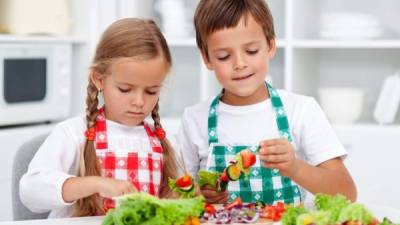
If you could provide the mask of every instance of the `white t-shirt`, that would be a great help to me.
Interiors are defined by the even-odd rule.
[[[314,98],[300,95],[297,95],[284,90],[277,90],[280,96],[287,114],[290,130],[294,140],[293,144],[297,157],[305,160],[312,165],[317,165],[323,162],[336,157],[342,157],[346,155],[346,151],[338,139],[322,110]],[[219,142],[225,144],[255,144],[259,144],[261,140],[266,140],[276,138],[280,138],[275,118],[275,114],[270,98],[259,103],[243,106],[233,106],[220,102],[217,110],[218,120],[217,131]],[[176,139],[177,144],[182,152],[187,169],[190,174],[195,177],[198,171],[206,168],[209,151],[208,136],[208,113],[213,98],[185,109],[181,125],[177,134]]]
[[[20,181],[20,194],[21,200],[27,208],[34,212],[41,213],[51,211],[49,218],[71,217],[72,213],[72,203],[65,202],[62,197],[62,187],[65,180],[78,174],[79,168],[80,152],[85,142],[85,138],[84,133],[86,129],[86,122],[85,117],[81,116],[72,118],[57,124],[43,144],[39,149],[30,164],[27,173],[23,175]],[[143,126],[127,126],[108,120],[106,121],[108,140],[108,148],[120,151],[132,151],[132,149],[151,150],[149,139]]]

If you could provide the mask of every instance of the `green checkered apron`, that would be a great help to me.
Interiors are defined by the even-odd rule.
[[[210,108],[208,120],[209,154],[207,164],[207,169],[211,171],[223,172],[223,171],[241,150],[248,148],[256,155],[256,163],[251,169],[250,175],[246,179],[243,174],[238,181],[230,181],[228,187],[230,202],[240,196],[243,202],[252,202],[261,201],[268,204],[274,204],[279,201],[289,204],[299,204],[301,201],[301,195],[299,187],[290,178],[282,176],[278,169],[271,169],[261,166],[258,151],[259,145],[225,145],[218,142],[217,127],[218,116],[217,109],[220,99],[223,94],[223,92],[212,101]],[[292,142],[292,137],[289,129],[289,125],[284,107],[278,93],[270,84],[266,83],[273,108],[276,113],[276,122],[281,136],[286,138]]]

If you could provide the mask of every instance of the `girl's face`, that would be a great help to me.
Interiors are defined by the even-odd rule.
[[[264,81],[268,71],[269,60],[274,56],[276,49],[274,40],[271,41],[271,46],[268,45],[265,35],[261,26],[254,20],[252,16],[248,16],[245,24],[244,15],[236,27],[229,28],[218,30],[210,34],[207,39],[208,53],[208,58],[203,52],[203,58],[208,68],[215,71],[216,76],[219,82],[225,89],[225,93],[223,97],[223,101],[229,104],[236,105],[244,105],[258,102],[266,98],[267,94]]]
[[[149,115],[158,101],[161,87],[165,77],[169,69],[168,63],[161,57],[147,60],[122,59],[112,62],[107,75],[101,75],[94,72],[91,77],[97,88],[102,89],[104,98],[105,110],[106,118],[113,121],[129,126],[133,126],[141,124],[145,118]]]

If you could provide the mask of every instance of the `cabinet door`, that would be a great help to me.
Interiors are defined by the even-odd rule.
[[[364,127],[360,128],[348,129],[338,132],[340,138],[348,151],[348,156],[345,161],[345,163],[357,185],[358,193],[358,201],[365,203],[370,203],[388,206],[396,208],[400,208],[400,198],[399,191],[400,181],[398,173],[400,170],[400,153],[399,149],[400,143],[400,130],[395,128],[391,129],[387,128],[373,127]]]

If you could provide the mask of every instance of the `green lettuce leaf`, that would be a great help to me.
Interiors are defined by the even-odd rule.
[[[133,224],[154,225],[184,224],[189,217],[199,217],[203,211],[203,207],[204,201],[203,197],[199,197],[186,199],[160,199],[145,193],[135,193],[130,195],[125,199],[119,201],[119,205],[116,209],[112,210],[108,213],[103,221],[103,225],[129,225]]]
[[[372,213],[361,204],[357,203],[353,203],[349,205],[342,209],[339,216],[338,221],[340,223],[348,221],[359,221],[363,223],[361,224],[370,224],[374,219],[374,217]]]
[[[103,220],[102,225],[115,225],[114,220],[114,209],[110,209],[110,211],[109,209],[104,219]]]
[[[325,194],[323,194],[317,193],[314,200],[315,205],[318,210],[328,211],[330,216],[329,221],[330,224],[335,224],[338,220],[339,215],[342,209],[349,205],[350,205],[351,202],[344,196],[339,194],[334,196]]]
[[[200,170],[198,173],[199,180],[198,182],[199,186],[203,186],[208,184],[209,185],[215,187],[217,187],[218,180],[220,173],[216,172],[212,172],[204,170]]]
[[[295,207],[291,206],[287,208],[281,219],[281,221],[282,225],[296,225],[297,219],[297,217],[301,215],[302,214],[307,213],[307,211],[303,205],[299,205],[301,206]]]
[[[298,216],[296,221],[296,225],[307,225],[313,223],[311,224],[320,225],[328,225],[329,223],[330,213],[326,211],[320,211],[314,212],[310,211],[312,212],[304,213]]]

